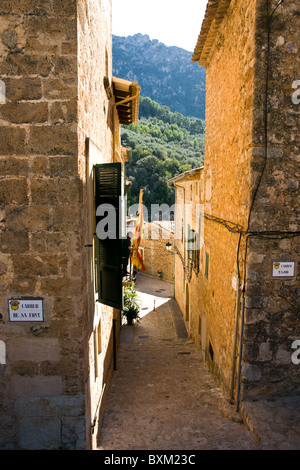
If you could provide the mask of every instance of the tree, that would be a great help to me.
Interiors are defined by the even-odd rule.
[[[149,98],[141,97],[140,106],[140,117],[138,125],[132,125],[121,128],[122,145],[132,148],[130,161],[126,166],[126,177],[132,183],[128,199],[129,205],[138,203],[140,189],[144,189],[144,203],[148,208],[149,218],[151,215],[150,210],[151,204],[167,204],[172,205],[174,201],[174,189],[167,184],[169,179],[183,172],[203,165],[204,159],[204,127],[201,120],[190,119],[177,112],[172,113],[167,106],[161,106]],[[201,129],[201,133],[196,132]]]

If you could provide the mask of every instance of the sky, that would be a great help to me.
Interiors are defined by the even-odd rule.
[[[156,39],[168,46],[176,46],[185,49],[190,52],[194,51],[200,31],[206,8],[207,0],[112,0],[113,9],[112,12],[112,29],[113,35],[120,36],[129,36],[140,33],[149,35],[150,39]]]

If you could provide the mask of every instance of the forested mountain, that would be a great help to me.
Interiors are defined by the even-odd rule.
[[[205,107],[205,69],[195,64],[191,64],[191,53],[178,47],[168,47],[156,40],[150,40],[148,35],[137,34],[133,36],[123,37],[113,36],[113,75],[132,81],[138,82],[141,87],[140,97],[139,120],[138,125],[122,126],[121,131],[122,146],[131,148],[131,161],[126,164],[126,180],[132,183],[128,195],[128,205],[138,203],[140,189],[143,189],[144,195],[143,201],[147,208],[151,217],[150,209],[152,204],[165,204],[172,205],[174,201],[174,189],[167,184],[169,179],[187,170],[202,166],[204,162],[204,129]]]
[[[204,125],[201,119],[192,120],[177,112],[173,113],[167,106],[161,106],[149,98],[140,97],[139,125],[122,126],[121,131],[122,146],[131,148],[131,160],[126,165],[126,179],[131,182],[131,189],[128,195],[129,206],[138,202],[140,188],[145,192],[143,201],[150,213],[151,204],[167,204],[172,205],[174,201],[174,189],[168,185],[168,179],[190,169],[202,166],[204,161]]]
[[[113,75],[132,81],[138,82],[141,87],[141,96],[150,98],[160,104],[169,106],[170,110],[179,112],[185,116],[205,119],[205,68],[191,63],[192,53],[180,48],[167,46],[157,40],[150,40],[148,35],[137,34],[133,36],[123,37],[113,36]]]

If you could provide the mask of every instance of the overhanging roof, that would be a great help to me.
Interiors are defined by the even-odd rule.
[[[197,62],[201,65],[206,66],[209,53],[218,33],[218,30],[225,16],[231,1],[232,0],[208,0],[205,16],[202,25],[201,30],[192,58],[192,62]]]
[[[136,124],[138,123],[139,101],[140,87],[137,83],[114,77],[112,77],[112,81],[113,91],[115,99],[116,108],[118,113],[120,124],[128,125],[132,123]]]
[[[201,171],[204,167],[203,166],[201,167],[192,169],[184,172],[168,180],[168,184],[175,184],[176,182],[192,176]]]

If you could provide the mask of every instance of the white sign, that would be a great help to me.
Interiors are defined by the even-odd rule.
[[[20,299],[11,299],[8,301],[9,309],[9,320],[13,322],[40,322],[44,321],[43,314],[43,300],[29,299],[24,300]]]
[[[272,275],[274,277],[294,277],[295,273],[295,263],[293,262],[273,262]]]

